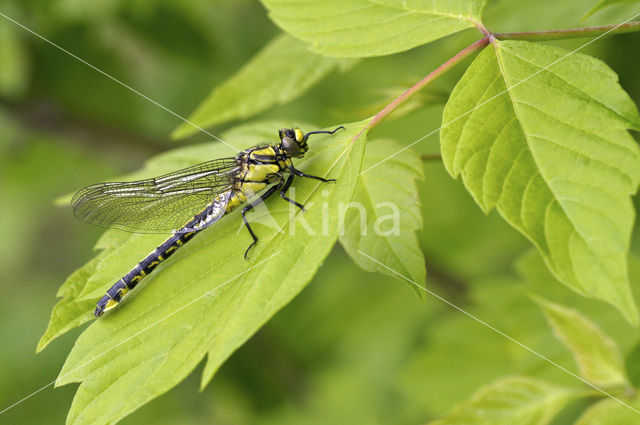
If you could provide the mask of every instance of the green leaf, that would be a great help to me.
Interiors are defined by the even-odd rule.
[[[132,268],[134,262],[142,258],[167,237],[156,235],[138,235],[109,228],[99,239],[93,249],[104,252],[93,259],[98,262],[87,269],[90,273],[73,274],[60,289],[58,296],[66,297],[54,309],[47,333],[43,336],[42,349],[55,338],[93,318],[91,311],[97,299],[103,295],[104,290]],[[200,163],[205,158],[229,156],[236,152],[225,145],[208,142],[179,148],[158,155],[145,162],[143,168],[130,174],[113,179],[117,181],[128,181],[157,176]],[[287,123],[279,121],[267,121],[239,126],[223,134],[228,143],[240,150],[246,147],[259,144],[274,137],[276,129],[287,126]],[[61,196],[57,202],[68,204],[73,194]],[[82,321],[77,321],[78,316],[83,309],[87,314]],[[302,128],[314,128],[309,124],[301,123]],[[75,282],[81,277],[81,282]]]
[[[637,323],[638,316],[629,285],[626,257],[635,213],[628,195],[636,192],[640,178],[640,150],[627,128],[640,128],[640,120],[636,107],[618,83],[616,74],[601,61],[585,55],[571,54],[560,48],[520,41],[497,41],[479,55],[456,86],[445,109],[441,137],[443,159],[450,174],[455,177],[461,175],[465,185],[480,206],[487,212],[495,207],[509,223],[528,237],[541,252],[549,268],[560,281],[581,294],[607,301],[617,307],[631,323]]]
[[[637,410],[640,409],[640,402],[636,399],[628,403],[631,408],[622,404],[618,400],[606,399],[597,403],[586,409],[580,418],[575,423],[575,425],[640,425],[640,415]]]
[[[610,6],[619,4],[639,2],[639,0],[601,0],[582,18],[585,19],[591,16],[597,12]]]
[[[296,199],[309,207],[304,214],[280,199],[269,200],[264,208],[268,208],[274,227],[253,223],[261,242],[253,249],[250,263],[244,260],[242,254],[250,241],[236,211],[214,226],[205,230],[151,274],[111,313],[96,321],[79,337],[60,374],[57,385],[81,381],[67,419],[67,424],[102,424],[113,423],[174,386],[187,376],[208,353],[208,359],[202,378],[202,387],[206,384],[225,359],[306,286],[337,240],[340,225],[337,210],[323,207],[320,203],[327,199],[334,203],[348,203],[353,195],[361,167],[365,138],[362,132],[368,122],[345,124],[346,130],[331,136],[319,136],[310,141],[311,149],[296,165],[309,173],[337,178],[337,184],[324,184],[307,178],[295,182]],[[125,244],[126,253],[118,271],[114,265],[110,285],[156,244],[155,237],[149,237],[147,247],[143,243]],[[212,151],[223,148],[218,144],[211,144]],[[320,193],[327,190],[328,198]]]
[[[477,25],[487,2],[486,0],[436,0],[432,1],[414,0],[343,0],[337,1],[293,0],[262,0],[272,20],[284,30],[311,44],[311,49],[319,53],[330,56],[355,57],[377,56],[401,52]]]
[[[213,90],[188,119],[192,123],[204,128],[236,119],[248,118],[277,104],[284,104],[300,96],[337,67],[343,67],[347,65],[346,61],[319,56],[309,51],[306,44],[287,35],[283,34],[271,41],[234,75]],[[173,138],[178,139],[190,136],[200,130],[185,121],[172,134]]]
[[[442,419],[429,423],[433,425],[483,425],[487,424],[496,425],[541,425],[548,424],[558,412],[572,399],[577,397],[578,393],[573,390],[553,385],[544,381],[522,376],[514,376],[501,379],[482,388],[472,396],[470,400],[462,404]]]
[[[633,387],[640,388],[640,343],[636,343],[634,347],[629,351],[625,357],[625,365],[627,373],[628,378]]]
[[[124,276],[135,264],[135,263],[143,258],[157,246],[163,243],[169,237],[165,234],[131,234],[130,237],[115,249],[110,250],[96,266],[91,275],[87,280],[82,290],[76,297],[80,300],[96,300],[102,297],[106,289],[105,285],[109,286],[115,283],[120,277],[113,278],[115,275]],[[143,253],[137,255],[137,260],[132,263],[131,259],[138,253]]]
[[[106,250],[110,250],[118,247],[122,245],[128,241],[132,237],[132,233],[127,232],[115,229],[110,229],[104,232],[94,246],[94,250],[99,251]]]
[[[5,22],[0,28],[0,45],[3,47],[0,50],[0,94],[10,98],[18,98],[25,94],[28,87],[29,79],[29,63],[27,53],[27,47],[22,37],[21,30],[9,22]]]
[[[54,306],[48,326],[45,332],[37,345],[36,352],[40,352],[52,341],[59,336],[74,328],[79,326],[93,319],[91,312],[96,300],[91,300],[82,302],[76,298],[85,285],[88,279],[95,271],[96,267],[104,256],[104,252],[94,258],[81,268],[74,272],[60,288],[57,295],[63,298]]]
[[[573,355],[578,366],[582,377],[593,384],[599,386],[613,386],[626,384],[627,380],[622,357],[615,342],[599,329],[597,325],[576,310],[547,301],[541,298],[536,297],[536,301],[542,308],[546,317],[556,336],[567,348]]]
[[[362,255],[360,251],[381,262],[389,268],[423,286],[426,279],[426,272],[424,258],[416,233],[422,226],[422,216],[416,181],[423,178],[423,165],[419,156],[409,148],[392,157],[404,147],[393,140],[377,140],[368,142],[362,168],[367,171],[360,175],[354,198],[349,206],[337,206],[341,212],[346,211],[344,218],[344,229],[340,237],[341,244],[356,263],[365,270],[384,273],[407,283],[402,277]],[[421,298],[425,293],[414,285],[408,284]]]

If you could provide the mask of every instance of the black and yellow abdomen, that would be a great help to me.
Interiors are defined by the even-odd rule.
[[[117,306],[121,299],[145,277],[149,274],[162,262],[172,255],[181,247],[195,236],[199,230],[222,217],[226,212],[222,211],[231,195],[228,191],[217,196],[210,205],[197,215],[182,228],[180,232],[174,234],[141,261],[115,284],[111,288],[106,291],[106,295],[101,298],[97,304],[94,314],[97,317],[101,316],[104,312]]]
[[[106,294],[98,303],[94,314],[98,316],[116,306],[121,300],[124,295],[132,289],[145,277],[149,274],[162,262],[172,255],[178,249],[192,238],[197,232],[193,231],[186,233],[178,233],[174,235],[157,248],[141,261],[128,273],[124,276],[106,292]]]

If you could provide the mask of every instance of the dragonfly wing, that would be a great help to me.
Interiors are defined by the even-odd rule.
[[[232,193],[231,189],[227,191],[219,194],[215,198],[203,211],[179,230],[180,233],[186,233],[195,231],[199,231],[215,223],[225,215],[227,205]]]
[[[75,216],[84,221],[100,226],[142,233],[163,233],[179,230],[211,204],[218,195],[228,191],[239,168],[235,158],[224,158],[203,163],[158,177],[129,182],[110,182],[88,186],[76,193],[72,200]]]

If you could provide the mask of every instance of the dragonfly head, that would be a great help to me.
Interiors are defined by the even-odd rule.
[[[305,134],[300,128],[287,128],[279,130],[279,136],[281,140],[281,146],[290,157],[301,158],[308,151],[308,144],[307,142],[309,135],[316,134],[332,134],[345,127],[341,126],[331,131],[313,131]]]
[[[279,130],[279,135],[282,147],[290,157],[301,158],[308,149],[307,140],[308,136],[304,134],[302,130],[298,128],[289,128]]]

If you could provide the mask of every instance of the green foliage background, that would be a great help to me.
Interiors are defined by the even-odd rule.
[[[363,271],[349,257],[361,242],[347,234],[330,254],[310,284],[222,365],[212,382],[198,394],[203,363],[181,384],[122,420],[122,424],[303,423],[417,424],[436,419],[489,383],[506,392],[514,385],[555,395],[539,405],[552,412],[557,401],[571,398],[581,382],[428,295],[424,303],[395,278]],[[53,206],[52,200],[87,184],[134,171],[150,156],[184,144],[210,141],[206,134],[189,131],[174,117],[0,17],[0,301],[0,410],[54,380],[80,332],[73,329],[36,356],[36,344],[45,330],[60,282],[93,257],[92,247],[102,230],[74,221],[70,209]],[[427,287],[570,370],[608,385],[639,381],[636,365],[638,334],[611,305],[582,297],[557,283],[532,245],[494,211],[485,216],[461,183],[451,179],[442,162],[424,163],[424,179],[417,183],[422,214],[409,228],[422,227],[417,236],[428,270]],[[249,0],[131,1],[86,2],[77,0],[33,1],[1,0],[0,10],[182,115],[188,116],[223,80],[238,84],[238,91],[220,90],[205,108],[219,109],[243,87],[237,72],[265,46],[293,44],[269,18],[263,5]],[[318,127],[359,120],[398,88],[418,80],[478,37],[475,31],[466,31],[400,54],[355,61],[340,59],[315,64],[313,57],[302,64],[315,72],[295,76],[300,85],[319,83],[299,98],[266,84],[259,101],[245,106],[236,116],[271,122],[311,123]],[[623,22],[638,8],[628,1],[600,10],[583,23],[580,19],[592,7],[581,0],[524,2],[517,0],[497,0],[489,3],[482,21],[495,32],[534,30]],[[440,126],[444,104],[442,93],[450,93],[467,64],[448,73],[410,112],[375,129],[376,143],[407,145]],[[578,362],[553,333],[560,334],[563,311],[557,304],[577,309],[614,341],[621,353],[609,350],[610,340],[601,343],[604,363],[618,365],[603,375]],[[640,103],[639,60],[640,37],[631,34],[600,40],[581,51],[605,61],[619,75],[621,84],[635,103]],[[63,423],[76,389],[75,384],[44,390],[0,416],[1,423]],[[640,241],[635,231],[629,255],[630,282],[633,294],[640,294]],[[571,423],[586,405],[579,400],[563,409],[557,423]],[[608,402],[588,408],[590,417],[625,415]],[[416,153],[439,153],[437,135],[415,145]],[[303,39],[314,35],[301,13],[291,31]],[[583,39],[550,43],[569,50],[583,44]],[[233,126],[233,122],[212,127],[216,136]],[[185,141],[170,140],[172,132],[192,135]],[[321,52],[336,41],[329,39],[313,48]],[[466,414],[463,405],[447,424]],[[422,35],[425,42],[448,34]],[[626,353],[628,379],[621,370]],[[421,269],[406,272],[420,280]],[[273,12],[275,22],[288,25]],[[566,344],[580,353],[579,344]],[[397,178],[408,178],[399,169]],[[412,188],[415,182],[399,181]]]

